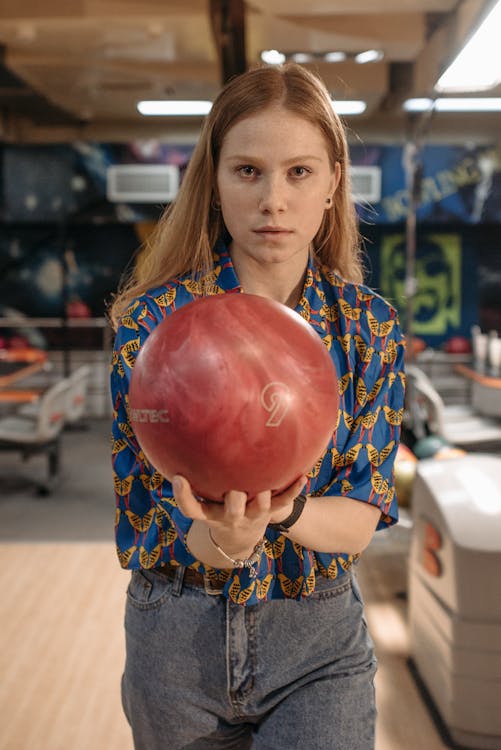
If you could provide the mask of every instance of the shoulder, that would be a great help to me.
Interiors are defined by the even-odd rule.
[[[370,311],[374,314],[389,319],[398,317],[398,314],[393,305],[380,294],[366,284],[350,282],[344,279],[333,271],[322,269],[322,276],[325,280],[332,296],[337,300],[343,300],[362,311]]]
[[[187,287],[187,282],[184,277],[180,277],[150,289],[134,299],[120,319],[120,324],[138,329],[142,327],[150,328],[160,322],[176,308],[192,300],[194,296]]]
[[[398,338],[401,338],[398,312],[394,306],[380,294],[364,283],[355,283],[347,281],[333,271],[323,268],[321,272],[322,284],[328,305],[337,307],[337,316],[341,328],[374,338],[385,338],[392,333]]]

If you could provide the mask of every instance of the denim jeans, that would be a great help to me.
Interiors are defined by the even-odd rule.
[[[304,600],[274,600],[247,607],[233,604],[220,595],[209,595],[204,589],[182,583],[183,567],[174,581],[155,571],[133,571],[128,589],[126,611],[126,664],[122,682],[123,707],[132,729],[136,750],[299,750],[373,750],[376,712],[373,682],[376,666],[372,642],[367,632],[359,588],[352,572],[333,582],[318,575],[315,593]]]

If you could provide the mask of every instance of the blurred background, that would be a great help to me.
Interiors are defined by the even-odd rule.
[[[321,75],[348,130],[355,201],[366,255],[367,283],[396,305],[407,337],[408,395],[402,421],[403,442],[395,467],[402,522],[377,536],[358,567],[370,625],[379,655],[378,693],[380,709],[377,750],[427,750],[448,747],[501,749],[501,288],[501,56],[497,39],[501,25],[501,3],[483,0],[248,0],[44,0],[2,0],[0,7],[0,507],[0,578],[3,582],[0,703],[3,749],[131,748],[131,739],[120,708],[119,683],[123,659],[121,623],[127,578],[116,562],[113,543],[114,500],[109,457],[110,406],[108,375],[112,334],[105,315],[110,296],[165,206],[174,201],[210,103],[227,80],[254,65],[295,61]]]

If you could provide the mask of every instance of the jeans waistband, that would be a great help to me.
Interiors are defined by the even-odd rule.
[[[204,574],[192,568],[166,563],[164,563],[155,569],[156,572],[166,577],[177,584],[180,593],[184,584],[198,588],[204,589],[207,594],[213,595],[217,595],[221,594],[231,574],[230,570],[217,574],[216,572]],[[318,571],[316,571],[316,591],[318,592],[324,589],[331,589],[334,583],[334,581],[324,576]],[[351,571],[349,571],[336,582],[338,586],[347,582],[351,577]]]
[[[229,576],[230,571],[228,571],[228,576],[216,577],[206,575],[194,569],[177,565],[173,565],[168,563],[164,563],[155,570],[172,581],[180,580],[185,584],[205,589],[208,594],[220,594],[223,590]],[[180,572],[180,567],[184,571]]]

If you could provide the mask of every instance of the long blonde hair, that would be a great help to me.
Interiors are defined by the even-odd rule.
[[[226,234],[223,218],[215,203],[218,160],[225,135],[237,122],[271,105],[278,105],[319,127],[325,137],[332,169],[339,162],[341,175],[331,209],[324,212],[324,218],[311,246],[317,259],[349,281],[360,282],[363,277],[357,220],[351,192],[348,147],[343,124],[333,110],[329,94],[322,81],[300,65],[292,63],[281,66],[255,68],[231,80],[221,91],[214,102],[192,155],[175,202],[166,209],[140,253],[128,276],[124,278],[110,308],[110,318],[114,326],[135,297],[176,276],[190,272],[197,274],[212,268],[212,253],[215,243]]]

